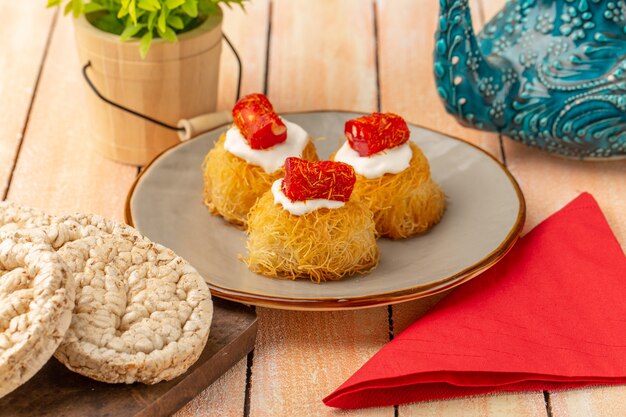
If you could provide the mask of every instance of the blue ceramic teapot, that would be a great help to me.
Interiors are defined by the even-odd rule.
[[[484,130],[500,132],[525,144],[568,157],[591,159],[626,158],[626,0],[511,0],[485,27],[477,36],[473,33],[468,0],[440,0],[441,10],[434,54],[434,69],[438,90],[448,112],[454,115],[462,124]]]

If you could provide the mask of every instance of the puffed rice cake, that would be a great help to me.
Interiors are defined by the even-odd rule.
[[[114,235],[102,235],[90,236],[65,244],[58,252],[75,275],[76,284],[76,305],[69,330],[54,356],[71,370],[100,381],[111,383],[128,383],[139,382],[150,384],[172,379],[184,373],[199,357],[207,341],[213,310],[209,289],[195,269],[169,249],[136,236],[121,233]]]
[[[46,243],[34,241],[28,237],[16,232],[0,234],[0,397],[4,396],[32,377],[49,359],[62,341],[71,321],[75,292],[73,277],[58,254]]]
[[[90,214],[78,214],[63,216],[51,216],[38,209],[19,205],[9,202],[0,202],[0,232],[20,230],[24,234],[28,234],[36,238],[43,239],[52,245],[55,249],[59,249],[66,243],[88,236],[100,234],[128,234],[141,237],[140,233],[135,229],[125,224],[110,220],[98,215]]]
[[[26,228],[31,228],[50,225],[52,221],[53,217],[38,209],[18,205],[10,202],[2,201],[0,204],[0,232],[8,232]]]

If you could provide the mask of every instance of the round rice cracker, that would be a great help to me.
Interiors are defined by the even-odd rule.
[[[110,234],[128,236],[138,240],[148,240],[135,229],[129,225],[111,220],[98,215],[89,214],[89,215],[76,214],[67,216],[53,218],[49,225],[38,228],[39,231],[33,233],[43,233],[45,235],[44,239],[49,242],[51,246],[58,250],[66,244],[70,242],[90,236],[94,236]]]
[[[53,221],[53,217],[38,209],[18,205],[10,202],[2,201],[0,204],[0,232],[10,232],[26,228],[33,228],[50,225]]]
[[[18,233],[0,234],[0,397],[3,397],[28,380],[47,362],[62,341],[71,321],[75,291],[73,277],[56,251],[45,243],[35,241]]]
[[[40,210],[7,202],[0,202],[0,232],[20,231],[21,233],[30,235],[35,239],[43,239],[56,249],[58,249],[67,243],[88,236],[103,234],[125,234],[141,236],[137,230],[128,225],[107,219],[99,215],[87,214],[88,215],[78,214],[66,216],[51,216]]]
[[[111,383],[130,383],[139,382],[150,384],[172,379],[184,373],[199,357],[208,339],[213,308],[208,287],[196,270],[170,250],[158,244],[129,235],[96,235],[65,244],[58,252],[74,274],[77,285],[76,305],[69,330],[54,356],[71,370],[100,381]]]

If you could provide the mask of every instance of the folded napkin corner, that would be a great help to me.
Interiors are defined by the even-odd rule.
[[[327,406],[342,408],[359,408],[465,396],[501,391],[551,390],[598,384],[626,384],[626,302],[626,257],[593,196],[584,192],[524,236],[499,263],[455,290],[429,312],[386,345],[343,384],[323,400]]]

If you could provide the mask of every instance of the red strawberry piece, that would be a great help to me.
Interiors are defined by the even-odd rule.
[[[340,201],[344,202],[348,201],[353,190],[356,179],[356,175],[352,166],[341,162],[325,161],[319,161],[313,162],[294,157],[286,158],[285,165],[285,175],[282,185],[282,192],[292,201],[304,201],[314,199],[324,199]]]
[[[252,149],[266,149],[285,141],[287,137],[287,130],[285,125],[274,111],[271,104],[265,95],[261,94],[250,94],[240,99],[233,108],[232,112],[234,123],[240,131]]]
[[[365,157],[378,153],[384,150],[393,148],[403,144],[408,141],[410,134],[407,124],[402,117],[392,113],[372,113],[372,114],[353,119],[346,122],[344,132],[351,148],[360,154],[358,155]]]

